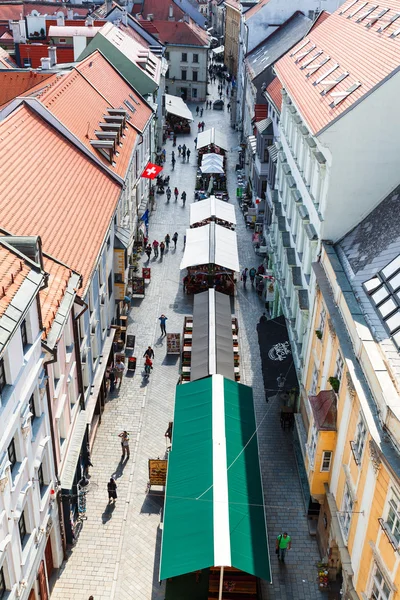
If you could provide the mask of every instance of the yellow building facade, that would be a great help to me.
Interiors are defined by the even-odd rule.
[[[332,579],[343,574],[343,598],[349,600],[400,600],[400,455],[399,418],[400,399],[396,378],[379,344],[374,338],[360,308],[333,246],[324,244],[319,262],[313,265],[316,282],[316,299],[311,320],[312,332],[308,349],[300,402],[300,417],[296,422],[298,430],[303,428],[302,439],[307,439],[303,453],[311,499],[320,504],[316,533],[321,554]]]
[[[226,9],[225,16],[225,32],[224,55],[224,63],[228,69],[229,73],[237,78],[238,66],[239,46],[241,15],[240,3],[236,0],[226,0],[225,5]]]

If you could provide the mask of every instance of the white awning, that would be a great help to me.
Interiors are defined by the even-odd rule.
[[[198,134],[197,141],[197,149],[200,149],[209,145],[212,144],[227,151],[229,147],[227,138],[225,134],[214,128],[212,128]]]
[[[219,154],[213,153],[209,153],[207,154],[203,154],[202,159],[202,164],[206,164],[208,162],[215,162],[215,163],[223,165],[223,156]]]
[[[184,118],[189,121],[193,121],[194,119],[192,114],[185,102],[180,98],[169,94],[165,94],[165,109],[167,113],[173,114]]]
[[[249,135],[247,139],[248,145],[252,152],[252,154],[254,154],[256,153],[257,145],[257,140],[255,136],[253,135]]]
[[[215,198],[215,196],[211,196],[211,197],[201,201],[190,204],[190,225],[206,220],[213,217],[227,222],[236,225],[235,209],[233,205]]]
[[[202,164],[200,168],[202,173],[205,174],[223,174],[224,172],[223,166],[213,161],[209,161],[204,164]]]
[[[212,52],[216,55],[220,54],[224,52],[224,46],[222,45],[212,50]]]
[[[182,259],[180,269],[206,264],[213,264],[235,271],[239,271],[239,264],[236,232],[216,224],[212,223],[207,225],[193,229],[186,229],[186,245],[184,255]]]

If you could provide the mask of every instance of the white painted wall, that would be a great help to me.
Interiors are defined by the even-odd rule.
[[[331,493],[336,497],[338,482],[342,464],[343,455],[349,422],[352,404],[349,394],[347,392],[345,399],[342,415],[339,425],[336,447],[338,450],[334,453],[330,488]]]
[[[352,551],[352,565],[354,573],[354,584],[357,584],[362,553],[366,532],[368,525],[373,498],[375,493],[376,477],[371,461],[368,461],[368,470],[364,488],[363,495],[357,509],[359,512],[357,526]]]
[[[169,67],[168,78],[165,83],[168,88],[168,93],[180,97],[181,95],[181,88],[186,88],[188,94],[187,101],[193,101],[204,102],[206,98],[207,66],[207,48],[200,46],[175,46],[167,45],[167,50],[169,53]],[[187,71],[187,81],[181,80],[181,72],[183,68]],[[193,63],[193,54],[198,54],[198,63]],[[182,52],[187,54],[187,61],[182,61]],[[197,71],[197,81],[193,81],[193,71]],[[193,94],[193,89],[197,89],[197,97]],[[171,82],[173,77],[175,77],[175,83]]]

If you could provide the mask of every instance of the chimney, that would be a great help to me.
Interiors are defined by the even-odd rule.
[[[39,60],[41,60],[41,66],[42,70],[50,70],[51,68],[51,62],[49,57],[43,57]]]
[[[93,25],[93,21],[92,17],[88,16],[86,20],[85,21],[85,26],[90,27]]]
[[[123,25],[127,26],[128,24],[128,16],[126,8],[124,8],[122,12],[122,21]]]
[[[50,67],[56,66],[57,62],[57,48],[54,46],[49,46],[48,51],[48,57],[50,61]]]
[[[18,44],[21,43],[26,43],[26,29],[25,20],[21,19],[23,20],[15,21],[10,21],[10,25],[13,37],[14,43]]]
[[[74,18],[74,13],[73,9],[68,9],[67,12],[67,16],[68,20],[73,20]]]
[[[187,23],[190,23],[190,19],[189,15],[185,13],[183,16],[183,21]]]
[[[168,20],[169,21],[174,21],[173,7],[172,3],[169,7]]]
[[[57,26],[62,26],[62,28],[65,24],[65,21],[64,14],[59,14],[57,17]]]

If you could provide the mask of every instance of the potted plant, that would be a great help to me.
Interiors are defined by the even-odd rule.
[[[328,381],[335,392],[338,393],[340,385],[340,380],[335,377],[329,377]]]
[[[322,331],[318,329],[315,332],[316,335],[319,340],[321,340],[323,336]]]

